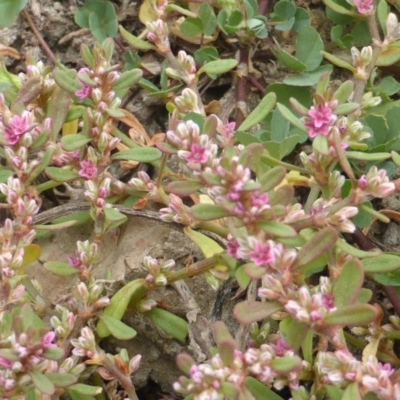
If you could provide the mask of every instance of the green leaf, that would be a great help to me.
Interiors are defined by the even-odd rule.
[[[17,16],[27,4],[29,0],[0,0],[0,27],[5,28],[11,26],[14,22],[14,21]]]
[[[316,85],[320,78],[322,74],[326,72],[330,72],[333,70],[333,66],[329,64],[319,67],[309,72],[305,72],[298,74],[292,75],[284,78],[283,83],[288,85],[295,86],[311,86]]]
[[[317,135],[314,139],[312,145],[315,150],[323,155],[327,156],[329,153],[329,149],[327,137],[323,135]]]
[[[47,377],[56,387],[61,388],[67,387],[72,385],[77,382],[78,379],[75,375],[67,373],[47,373],[46,375]]]
[[[219,56],[218,50],[214,47],[208,46],[210,47],[204,47],[199,49],[194,52],[194,60],[200,63],[203,64],[208,62],[217,60]]]
[[[76,71],[64,69],[57,67],[53,72],[53,76],[58,86],[70,93],[74,93],[80,89],[80,86],[76,78],[77,74]],[[57,104],[51,103],[54,108]]]
[[[393,271],[395,272],[391,272],[384,274],[374,274],[373,277],[375,281],[383,285],[388,286],[400,286],[400,271]]]
[[[325,385],[325,388],[330,400],[342,400],[343,396],[343,390],[340,389],[335,386]]]
[[[306,70],[307,68],[306,64],[305,64],[281,48],[279,46],[278,49],[275,49],[271,48],[271,50],[280,63],[296,72],[302,72]]]
[[[349,159],[353,159],[361,161],[383,161],[391,158],[391,154],[389,153],[368,153],[353,151],[347,151],[345,156]]]
[[[112,336],[120,340],[126,340],[134,338],[136,336],[137,332],[132,328],[115,318],[104,314],[99,316],[100,320],[103,322],[110,332]]]
[[[280,237],[293,237],[297,236],[297,231],[293,228],[290,226],[278,221],[267,221],[265,222],[261,222],[257,223],[258,228],[259,227],[265,232],[269,235]]]
[[[32,370],[27,372],[30,376],[35,387],[41,392],[48,395],[52,395],[55,391],[55,387],[53,383],[47,377],[47,376],[39,372]]]
[[[295,32],[298,32],[305,27],[310,26],[310,16],[306,9],[299,7],[296,10],[295,16],[295,20],[294,24],[292,28]]]
[[[259,183],[261,184],[261,188],[263,192],[267,192],[273,189],[278,185],[284,180],[286,175],[286,169],[280,166],[276,167],[272,168],[263,174],[259,178]]]
[[[238,129],[242,131],[248,130],[254,126],[262,121],[269,113],[274,107],[276,102],[276,97],[275,93],[270,93],[266,95],[256,107],[247,117],[239,127]]]
[[[52,347],[45,349],[42,356],[48,359],[57,361],[61,359],[63,357],[64,353],[63,349],[58,347]]]
[[[271,302],[249,301],[245,301],[239,303],[235,305],[233,312],[234,315],[240,324],[248,324],[266,319],[274,313],[282,309],[284,307],[278,302]]]
[[[248,286],[251,281],[251,279],[247,274],[245,271],[245,266],[243,265],[241,266],[239,266],[235,272],[235,277],[238,283],[241,290],[245,290]]]
[[[297,356],[285,356],[283,357],[278,357],[272,360],[271,363],[272,370],[283,373],[287,373],[293,369],[301,363],[301,359]]]
[[[119,31],[121,35],[125,40],[128,44],[131,47],[136,50],[140,50],[144,51],[151,50],[155,50],[156,48],[154,45],[146,41],[140,39],[128,32],[123,26],[119,25]]]
[[[378,86],[386,95],[391,96],[397,93],[400,89],[400,83],[391,76],[385,76],[381,81]]]
[[[281,321],[279,325],[279,330],[283,333],[286,343],[294,349],[295,351],[299,349],[302,345],[307,336],[307,335],[310,330],[309,326],[305,323],[294,320],[291,316]]]
[[[114,160],[131,160],[145,163],[146,162],[152,162],[157,160],[161,158],[162,154],[157,148],[151,147],[142,147],[138,148],[134,148],[126,150],[121,151],[113,155],[112,158]]]
[[[134,307],[147,293],[148,290],[147,285],[144,279],[136,279],[129,282],[122,288],[112,297],[109,305],[104,309],[103,314],[104,315],[112,316],[116,319],[121,320],[121,319],[125,313],[128,306],[130,304]],[[106,326],[103,321],[100,320],[97,325],[96,331],[98,336],[102,338],[109,336],[110,332]]]
[[[184,197],[189,195],[193,193],[202,188],[203,188],[203,184],[201,182],[197,181],[186,180],[184,181],[176,181],[170,182],[167,186],[167,191],[171,193],[173,193],[179,196]]]
[[[237,60],[233,59],[222,59],[220,60],[210,61],[210,62],[204,65],[198,70],[197,75],[202,75],[200,74],[205,73],[209,75],[220,75],[224,73],[228,72],[237,66],[238,62]]]
[[[350,64],[346,61],[342,59],[324,51],[320,52],[323,56],[324,57],[333,64],[340,67],[348,70],[353,73],[357,72],[356,71],[356,69]]]
[[[324,319],[324,323],[330,326],[338,325],[341,326],[361,326],[366,325],[371,322],[376,318],[377,311],[372,305],[366,304],[352,304],[350,305],[344,306],[334,311],[332,311],[325,315]]]
[[[288,20],[289,19],[295,16],[296,10],[296,6],[291,2],[287,0],[282,0],[278,2],[277,2],[274,7],[274,14],[282,21]]]
[[[45,170],[46,175],[51,179],[57,182],[66,182],[78,179],[80,176],[76,172],[68,170],[63,168],[53,167],[47,167]]]
[[[48,261],[44,263],[44,268],[50,272],[51,272],[56,275],[61,276],[69,276],[77,274],[80,272],[78,268],[75,268],[66,263],[58,261]]]
[[[141,69],[137,68],[127,71],[123,72],[120,76],[118,80],[112,85],[112,90],[116,91],[120,91],[126,89],[128,89],[135,84],[139,82],[139,81],[142,77],[143,73]],[[120,97],[120,92],[119,95]]]
[[[348,385],[343,394],[343,398],[342,396],[341,400],[362,400],[362,397],[359,390],[359,386],[358,382],[354,382],[349,385]]]
[[[166,333],[170,335],[182,343],[184,343],[188,334],[188,323],[181,318],[165,310],[161,309],[155,307],[151,310],[143,314],[149,319],[157,326]]]
[[[0,169],[0,183],[5,183],[9,177],[13,176],[14,173],[12,171],[5,169]]]
[[[340,14],[353,17],[355,18],[359,18],[359,15],[356,13],[347,9],[344,7],[338,4],[332,0],[323,0],[324,4],[331,9],[337,13]]]
[[[72,390],[71,391],[67,390],[67,392],[71,398],[73,400],[96,400],[96,398],[92,396],[81,394],[76,392]]]
[[[222,207],[218,205],[212,204],[197,204],[191,207],[191,212],[193,216],[197,219],[204,221],[208,221],[217,219],[225,217],[230,214]]]
[[[117,35],[118,29],[118,21],[114,6],[109,0],[101,6],[97,8],[95,12],[91,12],[89,15],[89,27],[94,37],[101,42],[105,40],[108,37],[113,37]]]
[[[22,306],[18,311],[18,315],[22,316],[21,317],[23,326],[26,331],[30,326],[32,326],[36,328],[40,328],[45,327],[45,324],[32,308],[29,303],[27,303]],[[24,284],[25,282],[26,281],[21,282]]]
[[[210,36],[213,35],[217,24],[216,19],[216,17],[213,8],[207,3],[203,3],[200,7],[198,15],[202,22],[203,27],[203,31],[206,36]]]
[[[181,33],[186,36],[195,36],[201,34],[203,31],[203,25],[202,20],[198,17],[195,18],[191,17],[187,17],[180,26]]]
[[[345,262],[345,263],[342,267],[341,272],[339,276],[334,285],[333,291],[334,297],[334,301],[335,307],[339,308],[343,306],[355,303],[357,299],[360,290],[363,285],[364,281],[364,270],[363,266],[361,262],[355,258],[354,258]]]
[[[354,89],[354,82],[349,80],[345,81],[345,83],[344,81],[334,93],[333,95],[333,99],[337,100],[340,104],[346,102],[350,97]]]
[[[378,3],[376,9],[376,13],[377,19],[381,28],[384,33],[385,37],[387,33],[386,28],[386,23],[387,17],[390,11],[390,9],[388,3],[384,0],[378,0]]]
[[[46,116],[52,119],[52,128],[50,134],[50,136],[54,142],[62,127],[65,122],[71,103],[71,97],[68,91],[60,87],[56,87],[47,102],[48,106]]]
[[[77,393],[84,395],[94,396],[99,394],[103,391],[101,387],[92,386],[80,383],[78,383],[68,388],[68,392],[69,391]]]
[[[400,48],[392,44],[388,46],[388,48],[380,53],[377,62],[376,60],[376,65],[379,66],[389,66],[395,63],[400,60]]]
[[[320,65],[323,58],[320,51],[324,50],[324,45],[322,40],[317,30],[310,26],[302,29],[299,33],[296,42],[296,58],[302,62],[307,66],[306,71],[313,71]]]
[[[332,249],[338,238],[338,234],[336,230],[330,227],[328,227],[321,230],[314,234],[300,250],[298,253],[297,259],[293,267],[293,269],[306,267],[307,265],[330,249]]]
[[[277,103],[277,108],[284,117],[293,125],[298,128],[302,131],[307,133],[307,130],[304,125],[302,121],[297,117],[286,107],[283,104]]]
[[[64,149],[68,151],[73,151],[81,148],[86,144],[91,141],[91,139],[81,134],[72,134],[64,136],[63,136],[61,140],[61,143]]]
[[[252,377],[248,376],[245,380],[245,384],[246,386],[250,391],[256,400],[257,399],[279,400],[283,400],[283,398],[274,392],[268,387],[263,384],[258,380]]]
[[[372,258],[366,258],[362,260],[362,263],[366,273],[383,273],[392,272],[400,269],[400,256],[394,254],[386,253]]]

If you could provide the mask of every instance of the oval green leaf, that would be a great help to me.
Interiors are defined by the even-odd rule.
[[[376,257],[363,259],[362,262],[363,265],[366,273],[385,273],[395,271],[400,269],[400,256],[394,254],[386,253],[387,254],[382,254]]]
[[[247,117],[240,126],[237,130],[245,131],[251,128],[262,121],[270,112],[274,107],[276,103],[277,98],[275,93],[271,92],[266,95],[256,107]]]
[[[139,148],[135,148],[121,151],[112,156],[112,160],[128,160],[140,162],[152,162],[157,160],[161,158],[162,154],[157,148],[149,147],[141,147]]]

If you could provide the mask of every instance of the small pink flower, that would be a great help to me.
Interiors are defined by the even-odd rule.
[[[374,6],[374,1],[372,0],[354,0],[354,4],[357,8],[358,12],[362,15],[367,15],[372,13]]]
[[[43,348],[45,349],[49,348],[56,347],[56,346],[53,342],[56,336],[54,331],[48,331],[42,338],[41,343]]]
[[[68,258],[67,256],[68,264],[72,267],[77,268],[81,265],[81,261],[79,256],[69,256]]]
[[[319,104],[310,108],[308,113],[308,117],[304,124],[308,130],[310,138],[314,138],[319,134],[327,136],[329,132],[329,125],[336,120],[336,116],[332,112],[331,108],[324,104]]]
[[[11,145],[15,145],[19,141],[19,137],[25,133],[29,128],[28,114],[24,113],[23,116],[15,115],[9,120],[7,126],[4,127],[4,135],[7,141]]]
[[[92,161],[81,161],[80,164],[81,169],[80,170],[78,174],[82,177],[85,178],[90,179],[94,177],[95,176],[97,172],[97,168],[93,165]]]
[[[75,94],[81,101],[84,100],[90,96],[92,91],[92,88],[88,85],[80,81],[79,82],[79,83],[81,87],[82,88],[75,92]]]
[[[232,138],[235,130],[236,124],[235,122],[230,122],[227,120],[226,119],[220,129],[225,138],[230,139]]]
[[[190,151],[190,155],[186,156],[186,160],[190,162],[202,164],[206,162],[207,160],[207,153],[206,149],[194,143],[191,146]]]
[[[267,264],[275,260],[274,259],[274,258],[271,246],[268,246],[270,245],[259,242],[257,242],[254,247],[249,253],[249,258],[253,261],[255,265],[260,266]]]

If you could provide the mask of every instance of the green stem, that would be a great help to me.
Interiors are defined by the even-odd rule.
[[[368,213],[377,219],[386,224],[390,222],[390,219],[378,211],[377,211],[370,207],[365,204],[360,204],[359,207],[362,210]]]
[[[281,166],[289,170],[296,171],[297,171],[306,175],[310,174],[309,173],[306,169],[284,162],[273,157],[269,155],[264,154],[261,156],[261,160],[265,163],[271,166]]]
[[[215,223],[203,221],[204,222],[198,222],[192,225],[192,229],[203,229],[207,231],[212,232],[224,238],[226,238],[229,233],[229,230]]]
[[[179,280],[188,278],[197,275],[201,274],[213,268],[218,262],[216,257],[210,257],[210,258],[196,262],[196,263],[192,264],[186,268],[183,268],[177,271],[167,272],[165,274],[169,284]]]

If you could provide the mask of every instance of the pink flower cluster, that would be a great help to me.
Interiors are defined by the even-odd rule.
[[[394,370],[389,363],[383,364],[377,361],[376,356],[370,355],[365,362],[357,360],[348,350],[344,349],[333,352],[319,352],[315,365],[319,373],[321,383],[331,385],[343,387],[345,385],[357,381],[360,397],[369,392],[375,393],[380,400],[400,400],[400,384],[391,380]]]
[[[361,176],[358,181],[358,187],[356,191],[356,198],[357,204],[359,204],[373,198],[383,198],[388,196],[394,192],[396,188],[394,183],[389,180],[387,173],[384,169],[378,170],[376,166],[372,166],[368,172],[368,173]]]
[[[310,138],[314,138],[318,135],[328,136],[329,129],[333,122],[336,122],[337,116],[333,114],[333,110],[336,106],[337,102],[332,102],[328,104],[324,103],[317,104],[316,106],[312,106],[308,113],[308,115],[305,119],[304,124],[307,129]]]
[[[175,130],[168,130],[166,136],[169,143],[179,149],[177,153],[179,157],[187,162],[186,166],[193,171],[199,171],[203,169],[207,166],[212,166],[216,157],[218,148],[216,144],[214,144],[208,135],[200,134],[198,125],[191,121],[179,122]]]
[[[178,381],[174,383],[174,388],[177,392],[187,395],[192,394],[195,400],[210,399],[219,400],[225,398],[224,385],[226,383],[235,388],[236,395],[235,398],[240,398],[239,394],[242,390],[247,376],[252,376],[264,384],[269,387],[273,387],[279,390],[288,385],[294,389],[299,387],[300,374],[303,369],[307,367],[306,363],[296,356],[291,348],[284,343],[282,339],[278,339],[277,344],[264,344],[259,348],[250,348],[243,353],[238,350],[234,350],[234,358],[229,366],[225,365],[218,353],[207,362],[199,365],[193,365],[190,369],[188,378],[181,376]],[[279,358],[293,358],[292,367],[283,371],[278,369],[274,369],[274,363],[279,363]]]
[[[49,368],[52,362],[50,358],[47,358],[46,350],[58,347],[54,344],[55,334],[52,330],[44,334],[42,330],[35,330],[31,327],[25,332],[20,332],[19,328],[7,337],[1,337],[2,349],[2,354],[0,357],[0,394],[1,398],[6,398],[13,397],[15,393],[25,389],[25,386],[31,382],[31,373],[35,372],[39,373],[44,372]]]

